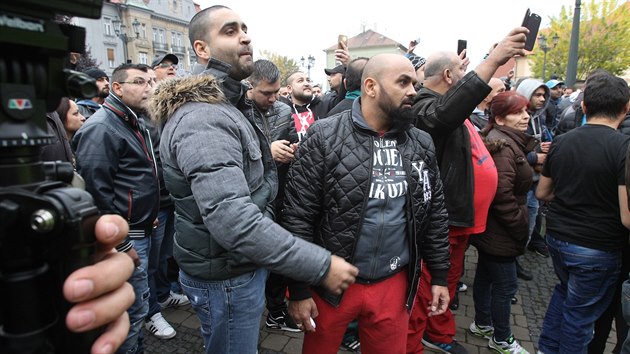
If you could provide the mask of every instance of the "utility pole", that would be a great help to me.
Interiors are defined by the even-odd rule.
[[[574,12],[573,23],[571,37],[568,60],[565,83],[568,86],[572,86],[575,84],[577,75],[577,62],[578,58],[579,36],[580,16],[580,12],[581,0],[576,0]]]

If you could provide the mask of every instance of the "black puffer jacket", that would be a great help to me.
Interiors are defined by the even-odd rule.
[[[289,172],[284,205],[284,226],[296,236],[322,246],[352,264],[369,194],[373,163],[374,140],[376,133],[360,127],[352,119],[352,111],[348,110],[327,119],[319,121],[310,128],[306,139],[302,141],[295,160]],[[443,192],[432,139],[425,133],[413,127],[397,135],[397,146],[406,173],[408,185],[406,206],[407,210],[410,256],[408,273],[407,306],[410,310],[418,285],[421,258],[425,261],[432,275],[432,282],[436,285],[446,285],[446,275],[449,269],[448,216],[445,209]],[[290,288],[291,297],[296,300],[306,298],[310,296],[305,284],[293,284]],[[341,302],[341,296],[336,296],[321,288],[315,288],[325,300],[336,306]],[[428,181],[420,175],[419,170],[428,175]]]

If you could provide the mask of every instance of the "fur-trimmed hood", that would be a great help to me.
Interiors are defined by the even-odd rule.
[[[159,121],[166,121],[183,105],[190,102],[199,102],[213,104],[226,102],[226,98],[221,88],[221,82],[212,75],[196,75],[183,78],[178,78],[168,79],[160,82],[151,97],[149,101],[148,111],[152,119]]]

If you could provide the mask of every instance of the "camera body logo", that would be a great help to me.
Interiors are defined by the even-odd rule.
[[[9,99],[8,104],[8,108],[11,109],[23,110],[28,109],[32,109],[33,107],[32,103],[30,99],[16,98],[12,98],[14,99]]]
[[[45,32],[44,25],[42,21],[38,21],[25,19],[19,17],[9,16],[3,13],[0,17],[0,27],[7,27],[16,29],[25,30],[36,32]]]

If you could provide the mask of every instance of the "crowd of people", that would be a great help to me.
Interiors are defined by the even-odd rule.
[[[218,5],[198,12],[189,23],[190,40],[198,60],[191,76],[176,77],[177,57],[169,53],[156,58],[151,65],[127,63],[115,68],[111,77],[96,67],[84,71],[97,82],[98,94],[90,100],[63,99],[58,109],[46,116],[57,143],[42,149],[42,159],[72,162],[102,214],[115,214],[101,219],[119,225],[102,231],[105,246],[117,248],[100,266],[117,275],[109,281],[97,277],[92,284],[101,298],[121,300],[115,310],[91,320],[74,319],[76,328],[116,321],[97,343],[104,353],[143,353],[143,329],[161,339],[173,338],[177,333],[161,314],[163,308],[190,304],[199,318],[206,353],[257,353],[261,317],[267,308],[266,327],[304,333],[303,353],[336,353],[341,345],[365,353],[423,353],[425,347],[444,353],[468,353],[454,338],[456,298],[469,245],[479,252],[473,286],[474,318],[468,329],[472,335],[488,340],[488,348],[503,354],[527,354],[510,329],[511,305],[518,290],[518,278],[533,279],[517,260],[527,249],[552,260],[558,281],[549,304],[538,346],[538,353],[602,353],[615,316],[618,338],[615,353],[630,352],[630,342],[624,345],[629,311],[627,278],[628,230],[630,226],[626,180],[626,158],[630,137],[623,128],[630,108],[630,93],[626,81],[597,69],[577,92],[565,92],[563,81],[526,78],[515,83],[493,77],[499,67],[524,51],[527,28],[515,28],[499,41],[477,67],[468,71],[469,59],[463,53],[437,52],[424,58],[415,54],[413,41],[406,55],[386,54],[352,59],[345,43],[335,52],[340,65],[326,70],[331,90],[321,95],[306,73],[297,70],[284,79],[271,60],[253,60],[253,49],[245,23],[234,10]],[[75,284],[73,300],[85,301],[87,292]],[[136,266],[122,265],[124,252],[134,260]]]

